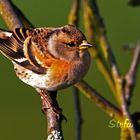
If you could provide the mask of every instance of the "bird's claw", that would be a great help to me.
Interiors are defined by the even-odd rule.
[[[67,123],[67,118],[63,115],[62,110],[61,108],[51,107],[50,108],[42,107],[42,111],[44,114],[48,111],[46,110],[50,110],[57,115],[58,119],[59,118],[61,117],[63,121],[63,118]]]

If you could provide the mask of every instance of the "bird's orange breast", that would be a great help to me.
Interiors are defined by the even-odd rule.
[[[64,61],[60,60],[58,61],[57,61],[54,63],[53,64],[51,68],[53,75],[54,78],[57,79],[61,79],[59,78],[65,76],[70,72],[71,68],[71,65],[72,67],[71,63],[68,63]]]

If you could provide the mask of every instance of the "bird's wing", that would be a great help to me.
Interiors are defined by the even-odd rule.
[[[19,65],[32,71],[38,73],[43,73],[45,72],[44,68],[39,65],[34,58],[30,52],[31,51],[30,48],[31,39],[30,34],[31,29],[21,28],[16,28],[13,32],[9,32],[0,30],[0,52],[3,54],[8,58]]]

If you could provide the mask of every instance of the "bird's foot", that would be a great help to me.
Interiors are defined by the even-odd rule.
[[[49,104],[50,105],[45,105],[48,104],[48,101],[46,104],[46,101],[44,100],[42,100],[42,111],[45,115],[46,113],[46,112],[50,111],[54,114],[59,118],[61,117],[62,121],[64,119],[67,123],[67,118],[63,115],[62,110],[61,108],[53,106],[49,101]]]
[[[51,111],[51,113],[56,115],[60,120],[60,117],[63,121],[63,118],[66,122],[67,120],[67,118],[62,114],[62,110],[61,107],[60,109],[56,100],[56,96],[54,94],[56,93],[53,93],[47,94],[43,92],[39,92],[40,98],[41,96],[42,106],[42,112],[45,114],[50,111]]]

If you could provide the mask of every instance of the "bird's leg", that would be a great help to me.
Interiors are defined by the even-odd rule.
[[[57,93],[57,91],[48,91],[44,90],[40,89],[42,90],[38,89],[40,90],[37,89],[39,95],[40,95],[42,103],[42,109],[43,113],[46,113],[47,110],[50,110],[59,115],[60,115],[64,116],[62,114],[62,110],[63,109],[59,108],[59,106],[56,99]]]
[[[54,96],[56,96],[56,92],[51,92],[51,93],[47,91],[47,92],[43,90],[41,90],[38,92],[41,98],[42,104],[42,112],[45,114],[48,108],[49,109],[53,111],[53,110],[57,110],[53,108],[56,108],[54,107],[58,105],[56,104],[57,102],[55,104],[53,100],[55,99],[56,101],[56,97]]]
[[[57,91],[51,91],[41,90],[38,92],[41,97],[42,105],[42,109],[43,113],[46,113],[47,110],[50,110],[54,112],[59,115],[62,115],[62,110],[63,109],[59,108],[59,106],[56,99]]]

